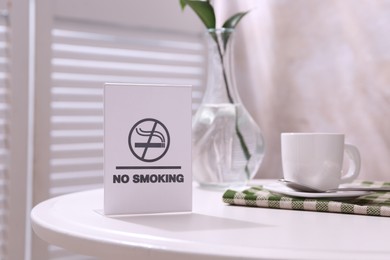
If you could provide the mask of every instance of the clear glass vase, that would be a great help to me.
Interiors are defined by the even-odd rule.
[[[253,178],[260,166],[264,153],[264,140],[260,129],[241,102],[236,86],[233,56],[234,34],[234,29],[210,29],[207,33],[209,51],[207,87],[202,102],[193,119],[192,129],[193,141],[193,177],[202,186],[217,186],[222,187],[245,184],[249,180]]]

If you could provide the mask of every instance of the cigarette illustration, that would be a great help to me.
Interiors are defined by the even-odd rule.
[[[137,148],[164,148],[165,146],[165,140],[164,136],[161,132],[153,130],[156,128],[154,126],[153,129],[151,131],[147,131],[143,130],[140,128],[136,128],[136,131],[138,135],[148,137],[148,141],[146,142],[135,142],[134,146]],[[153,136],[160,140],[160,142],[151,142]]]

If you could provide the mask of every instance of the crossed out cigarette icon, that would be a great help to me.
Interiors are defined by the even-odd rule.
[[[170,138],[169,133],[165,125],[158,120],[151,118],[147,118],[139,121],[134,125],[130,131],[128,139],[129,147],[133,155],[140,160],[146,162],[151,162],[156,161],[162,158],[166,153],[169,147]],[[154,150],[159,147],[158,151]]]

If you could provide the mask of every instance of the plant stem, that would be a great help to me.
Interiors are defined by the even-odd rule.
[[[248,166],[248,162],[251,157],[251,155],[248,148],[243,136],[239,128],[238,124],[237,107],[235,107],[236,111],[235,130],[241,146],[242,150],[247,161],[245,168],[245,171],[249,180],[250,174]],[[227,96],[230,103],[233,104],[235,103],[232,96],[230,92],[229,83],[226,73],[224,63],[224,58],[220,44],[217,36],[216,41],[217,47],[221,62],[222,71],[223,75],[223,78],[226,86]]]
[[[227,94],[229,102],[233,104],[234,104],[234,101],[230,93],[230,89],[228,83],[227,77],[224,65],[224,59],[221,47],[217,38],[216,41],[217,47],[221,62],[222,71],[224,80],[226,87]]]

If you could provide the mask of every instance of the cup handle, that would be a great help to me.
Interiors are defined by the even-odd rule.
[[[349,144],[345,144],[344,149],[350,160],[350,165],[348,171],[345,175],[341,177],[341,179],[340,183],[349,183],[356,179],[358,177],[360,170],[361,164],[361,160],[359,151],[357,147],[353,145]]]

